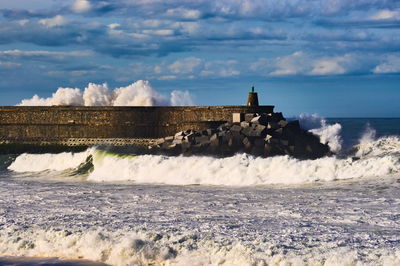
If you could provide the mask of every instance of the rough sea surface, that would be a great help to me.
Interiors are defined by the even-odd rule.
[[[0,264],[24,265],[28,262],[37,265],[57,265],[65,259],[71,260],[68,265],[95,265],[99,263],[120,265],[400,265],[400,119],[335,119],[323,121],[314,117],[302,117],[303,122],[338,150],[338,156],[302,161],[286,156],[262,158],[241,154],[226,158],[200,157],[171,157],[151,155],[119,155],[95,147],[81,153],[3,155],[0,160]]]

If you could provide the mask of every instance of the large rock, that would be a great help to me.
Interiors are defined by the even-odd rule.
[[[314,135],[309,132],[302,130],[298,121],[288,121],[283,117],[282,113],[260,114],[249,113],[237,115],[234,123],[228,122],[219,126],[218,128],[198,131],[191,129],[179,132],[174,135],[157,140],[156,144],[159,149],[170,154],[178,154],[183,153],[188,155],[204,153],[225,156],[231,155],[237,152],[246,152],[258,156],[262,156],[289,155],[298,158],[317,158],[330,154],[329,147],[320,143],[319,137]]]
[[[252,121],[249,122],[256,124],[264,125],[266,126],[268,122],[267,116],[264,114],[257,116],[250,120]]]
[[[254,113],[246,113],[245,116],[245,121],[247,122],[251,122],[251,121],[255,116],[256,118],[256,114]]]

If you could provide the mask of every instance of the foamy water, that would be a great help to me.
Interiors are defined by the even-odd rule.
[[[64,259],[84,259],[115,265],[369,265],[400,265],[400,259],[400,158],[400,138],[396,136],[381,136],[370,127],[359,133],[359,143],[350,150],[342,145],[339,127],[319,122],[312,127],[327,137],[323,141],[340,143],[341,147],[337,156],[327,157],[314,160],[299,160],[286,156],[263,158],[240,154],[224,158],[216,158],[204,156],[172,157],[157,155],[121,155],[94,148],[78,153],[42,154],[22,154],[18,156],[0,158],[7,166],[0,174],[0,256],[57,257]]]
[[[383,179],[378,183],[370,180],[359,183],[341,183],[312,187],[282,188],[254,187],[230,188],[226,187],[147,185],[76,182],[71,183],[35,181],[15,177],[12,181],[0,180],[1,206],[0,255],[55,257],[67,259],[81,258],[116,265],[218,265],[286,265],[292,263],[296,265],[397,265],[400,261],[400,250],[397,244],[400,240],[399,221],[396,217],[400,215],[399,184],[392,179]]]
[[[342,159],[334,156],[311,160],[300,160],[285,156],[278,156],[267,158],[256,157],[245,154],[238,154],[234,156],[225,158],[216,158],[207,156],[173,157],[158,155],[121,156],[92,148],[84,152],[78,153],[43,154],[22,154],[7,168],[16,172],[39,172],[49,170],[59,171],[77,168],[91,159],[93,166],[87,176],[87,180],[99,182],[132,181],[138,183],[160,183],[174,185],[188,185],[193,184],[235,186],[247,186],[277,184],[294,184],[311,183],[319,181],[330,181],[346,179],[358,179],[400,174],[400,168],[400,137],[386,137],[374,141],[370,140],[360,143],[356,152],[357,158],[349,157]]]

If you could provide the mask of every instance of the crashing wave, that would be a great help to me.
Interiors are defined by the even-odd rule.
[[[345,179],[379,177],[400,173],[400,158],[399,153],[400,141],[399,137],[387,137],[379,139],[368,144],[361,144],[361,148],[357,153],[361,159],[326,157],[315,160],[299,160],[286,156],[277,156],[265,158],[251,156],[246,154],[237,154],[233,156],[224,158],[217,158],[205,156],[173,157],[158,155],[148,155],[126,156],[109,153],[93,148],[81,153],[41,154],[23,154],[17,157],[8,169],[17,172],[39,172],[49,170],[61,171],[69,169],[75,171],[84,165],[88,170],[87,163],[89,159],[91,167],[86,180],[100,182],[133,181],[137,183],[157,183],[179,185],[199,184],[204,185],[244,186],[279,184],[298,184]]]
[[[21,101],[20,106],[51,106],[56,105],[79,106],[160,106],[164,105],[183,106],[194,105],[192,98],[188,91],[181,91],[175,90],[171,92],[169,99],[155,90],[148,81],[142,80],[138,80],[130,85],[110,90],[107,84],[99,84],[89,83],[83,92],[77,88],[60,88],[48,98],[41,98],[37,95],[35,95],[30,99],[25,99]]]
[[[308,130],[314,134],[319,136],[322,144],[328,144],[331,151],[335,153],[339,153],[342,148],[342,140],[340,134],[342,127],[338,122],[332,125],[328,124],[326,120],[316,114],[311,115],[305,114],[301,114],[298,118],[300,124],[303,129]]]

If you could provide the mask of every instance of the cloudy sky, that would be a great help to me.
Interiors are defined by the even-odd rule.
[[[84,88],[89,82],[102,83],[107,82],[110,87],[126,86],[139,79],[148,80],[160,93],[167,94],[174,90],[188,90],[198,105],[229,105],[244,104],[251,86],[256,86],[262,104],[272,104],[287,115],[296,115],[302,113],[316,113],[329,117],[341,116],[354,117],[400,117],[400,1],[394,0],[161,0],[0,0],[0,105],[13,105],[36,94],[42,97],[48,97],[59,87]]]

